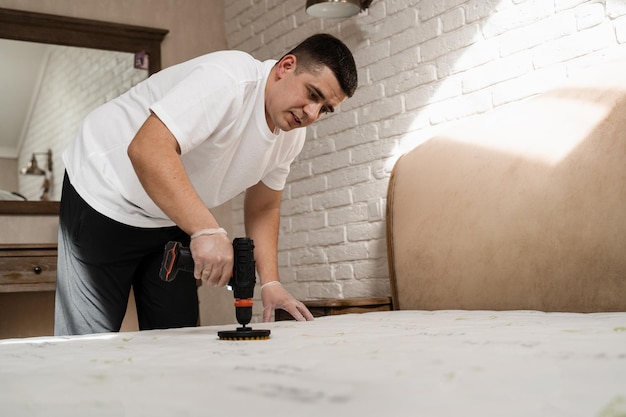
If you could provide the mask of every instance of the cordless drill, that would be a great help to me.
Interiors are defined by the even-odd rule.
[[[235,310],[237,322],[243,326],[231,331],[218,331],[218,338],[225,340],[245,340],[268,339],[270,334],[270,330],[255,330],[247,326],[252,318],[253,295],[256,278],[255,274],[254,245],[251,238],[235,238],[233,242],[234,262],[233,275],[228,284],[233,290]],[[189,248],[184,246],[179,242],[171,241],[166,244],[159,275],[162,280],[170,282],[175,279],[179,271],[194,272],[194,262]]]

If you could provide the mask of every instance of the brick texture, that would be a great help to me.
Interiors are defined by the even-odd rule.
[[[297,298],[379,296],[389,295],[384,223],[386,190],[391,170],[399,155],[418,145],[444,125],[544,91],[586,67],[626,55],[626,9],[623,0],[590,1],[578,0],[374,0],[369,10],[349,19],[327,20],[309,17],[304,10],[305,1],[225,1],[228,48],[245,50],[262,59],[279,57],[298,42],[313,33],[327,32],[339,37],[353,50],[359,71],[360,86],[354,97],[343,104],[339,110],[308,129],[306,146],[294,164],[284,195],[279,252],[281,280]],[[233,203],[235,235],[243,234],[242,200],[240,196]]]

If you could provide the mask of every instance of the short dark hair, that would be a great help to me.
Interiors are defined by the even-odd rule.
[[[297,62],[297,71],[305,70],[313,73],[319,70],[324,66],[328,67],[334,74],[342,90],[348,97],[352,97],[358,85],[358,79],[356,65],[352,54],[348,47],[341,41],[335,37],[329,34],[317,34],[309,37],[287,53],[296,56]]]

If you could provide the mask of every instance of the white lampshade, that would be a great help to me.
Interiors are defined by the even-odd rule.
[[[361,9],[360,0],[307,0],[306,5],[306,12],[311,16],[319,18],[346,18],[358,14]]]

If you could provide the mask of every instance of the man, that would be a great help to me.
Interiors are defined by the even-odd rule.
[[[269,322],[273,309],[284,308],[298,320],[312,320],[312,314],[279,284],[277,250],[281,195],[291,163],[301,150],[305,139],[305,128],[326,113],[334,111],[357,87],[356,67],[351,53],[343,43],[331,35],[319,34],[310,37],[280,59],[261,62],[240,51],[222,51],[202,56],[159,72],[121,96],[96,109],[85,118],[76,138],[63,155],[66,168],[61,204],[59,231],[59,256],[55,316],[55,335],[118,331],[123,319],[131,286],[134,290],[140,329],[192,326],[198,322],[198,304],[195,280],[182,277],[166,284],[157,277],[165,243],[173,239],[189,245],[195,265],[194,277],[214,286],[225,286],[232,275],[233,253],[231,241],[209,210],[245,191],[244,211],[246,234],[254,240],[256,263],[264,308],[263,319]]]

